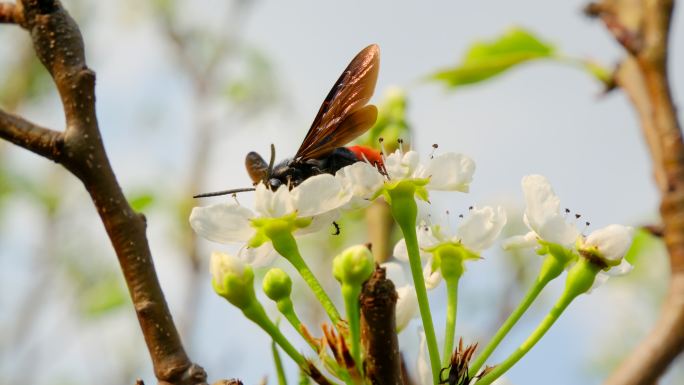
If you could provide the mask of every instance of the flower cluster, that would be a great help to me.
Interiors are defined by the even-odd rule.
[[[344,302],[345,318],[341,315],[301,255],[296,236],[316,232],[332,224],[342,211],[363,208],[380,197],[385,200],[404,237],[395,245],[393,254],[396,260],[382,264],[399,295],[395,313],[397,332],[403,329],[420,313],[423,329],[419,364],[422,385],[443,383],[442,372],[454,366],[453,357],[460,357],[458,377],[482,385],[491,384],[520,359],[544,334],[573,299],[603,282],[609,274],[624,273],[631,268],[623,258],[631,244],[632,228],[613,224],[585,235],[561,208],[560,201],[546,178],[536,175],[524,176],[522,184],[526,205],[524,221],[529,230],[526,234],[510,237],[502,243],[505,249],[532,248],[545,258],[537,278],[524,299],[478,356],[470,363],[475,348],[454,348],[459,281],[466,270],[465,262],[481,259],[481,254],[495,244],[507,222],[505,210],[499,206],[472,206],[452,233],[447,225],[418,222],[417,199],[430,203],[429,190],[468,192],[476,164],[464,154],[449,153],[433,156],[423,163],[416,151],[404,151],[400,149],[390,154],[383,154],[383,165],[358,162],[337,171],[335,175],[321,174],[309,178],[293,188],[282,185],[274,191],[265,184],[256,185],[254,210],[233,202],[193,208],[190,218],[190,225],[200,236],[219,243],[236,243],[242,245],[236,257],[216,252],[212,258],[213,284],[216,292],[241,309],[246,316],[263,328],[284,351],[308,374],[317,368],[294,349],[261,307],[254,292],[252,267],[269,265],[278,254],[292,264],[322,304],[337,332],[324,327],[324,340],[314,339],[297,317],[291,295],[291,279],[283,269],[271,269],[264,278],[263,287],[267,297],[276,302],[278,309],[318,355],[322,364],[329,373],[347,383],[363,382],[364,368],[360,326],[359,296],[364,283],[372,274],[374,262],[367,246],[353,246],[334,258],[333,275],[339,282]],[[564,272],[568,271],[565,291],[547,317],[523,345],[493,369],[480,371],[486,360],[548,283]],[[445,280],[447,298],[444,345],[440,354],[426,290],[436,290]],[[333,356],[328,356],[323,349],[326,343],[333,351]],[[404,275],[404,264],[410,269],[411,280]],[[353,363],[339,358],[351,354]]]

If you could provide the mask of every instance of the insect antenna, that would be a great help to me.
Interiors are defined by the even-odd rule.
[[[247,188],[240,188],[221,191],[206,193],[198,194],[193,196],[193,198],[198,198],[211,197],[224,195],[233,194],[241,192],[255,191],[255,187],[251,187]]]
[[[273,143],[272,142],[270,147],[271,151],[271,154],[269,163],[267,171],[267,179],[271,179],[270,178],[272,174],[275,160],[275,147]]]

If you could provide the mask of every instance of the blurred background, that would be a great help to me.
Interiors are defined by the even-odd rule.
[[[599,74],[586,71],[586,58],[611,69],[619,60],[622,52],[600,23],[582,16],[583,1],[550,2],[527,0],[404,4],[392,1],[348,2],[177,0],[97,2],[63,0],[83,31],[89,66],[97,72],[98,117],[105,145],[120,184],[136,209],[147,214],[150,242],[160,280],[189,356],[207,370],[211,380],[239,376],[247,385],[275,379],[269,338],[211,290],[207,264],[211,250],[232,251],[231,247],[195,239],[186,220],[191,206],[229,198],[195,201],[189,198],[196,193],[250,185],[243,158],[250,149],[266,154],[274,142],[279,160],[295,152],[328,90],[355,53],[372,42],[381,46],[381,71],[373,102],[399,105],[396,118],[412,147],[427,156],[434,142],[441,151],[463,152],[476,160],[477,168],[470,194],[435,194],[422,215],[454,225],[472,204],[501,204],[509,209],[508,235],[523,233],[520,177],[536,172],[548,176],[565,206],[592,223],[587,232],[614,222],[636,226],[657,223],[658,196],[652,179],[650,162],[634,112],[621,92],[604,94]],[[90,201],[80,183],[59,166],[0,141],[0,383],[68,384],[131,384],[137,376],[154,383],[150,362],[114,253]],[[598,384],[646,333],[657,316],[669,272],[662,244],[657,240],[641,233],[629,257],[637,268],[628,276],[613,280],[571,306],[540,344],[506,375],[511,384]],[[469,341],[485,343],[521,298],[541,262],[536,255],[503,253],[497,246],[484,254],[485,259],[469,265],[460,293],[457,334]],[[50,78],[36,60],[26,32],[4,24],[0,28],[0,106],[56,130],[64,126],[61,105]],[[517,26],[555,50],[490,79],[470,85],[434,79],[434,73],[457,68],[473,43],[495,40]],[[362,212],[342,218],[342,236],[323,234],[303,239],[303,256],[315,266],[336,301],[340,296],[329,272],[329,261],[339,248],[367,240]],[[516,348],[548,310],[563,285],[555,281],[491,359],[497,361]],[[675,48],[669,59],[675,100],[681,100],[684,87],[684,51]],[[399,336],[410,370],[417,352],[417,320]],[[444,287],[430,293],[439,335],[443,329]],[[315,331],[323,316],[316,306],[298,306],[306,323]],[[684,384],[684,363],[680,357],[661,384]],[[680,8],[674,16],[671,48],[684,47]],[[312,299],[301,285],[295,291],[299,302]],[[285,325],[286,333],[304,350],[306,345]],[[294,365],[285,367],[292,381],[298,376]],[[240,203],[250,205],[250,194],[239,195]]]

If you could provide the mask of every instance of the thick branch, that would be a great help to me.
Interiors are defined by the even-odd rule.
[[[605,0],[589,8],[593,15],[600,16],[608,28],[627,51],[629,55],[616,74],[616,81],[628,95],[639,115],[642,128],[653,160],[654,174],[662,196],[660,210],[663,221],[663,236],[668,250],[672,275],[667,296],[659,318],[652,330],[633,352],[625,359],[606,382],[607,385],[648,385],[654,383],[684,348],[684,144],[670,89],[667,70],[668,41],[673,4],[673,0],[642,0],[637,2],[626,0]]]
[[[23,147],[37,154],[57,162],[61,152],[63,137],[62,133],[38,126],[18,116],[0,110],[0,137],[18,146]]]
[[[393,283],[385,277],[385,269],[378,266],[371,277],[364,285],[360,298],[362,315],[361,319],[362,337],[365,353],[365,372],[373,385],[404,385],[402,378],[402,367],[396,330],[395,309],[398,297]]]
[[[127,202],[119,186],[109,162],[102,142],[95,112],[95,74],[86,66],[83,42],[78,26],[57,0],[23,0],[14,9],[22,9],[23,26],[30,31],[36,53],[53,78],[60,94],[66,117],[66,131],[62,134],[38,127],[9,114],[2,114],[2,137],[60,163],[80,179],[89,193],[105,227],[119,260],[153,364],[156,376],[161,384],[205,384],[206,376],[204,370],[190,361],[184,350],[157,278],[145,232],[145,217],[134,212]]]

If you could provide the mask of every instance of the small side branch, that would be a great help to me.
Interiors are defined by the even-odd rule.
[[[61,132],[41,127],[18,116],[0,110],[0,137],[18,146],[22,147],[42,156],[57,162],[61,154],[63,136]]]
[[[393,283],[385,277],[385,269],[378,266],[369,280],[365,283],[360,297],[362,318],[361,318],[362,340],[365,352],[365,372],[373,385],[401,385],[405,383],[402,377],[402,359],[400,354],[396,330],[395,309],[398,297]]]

